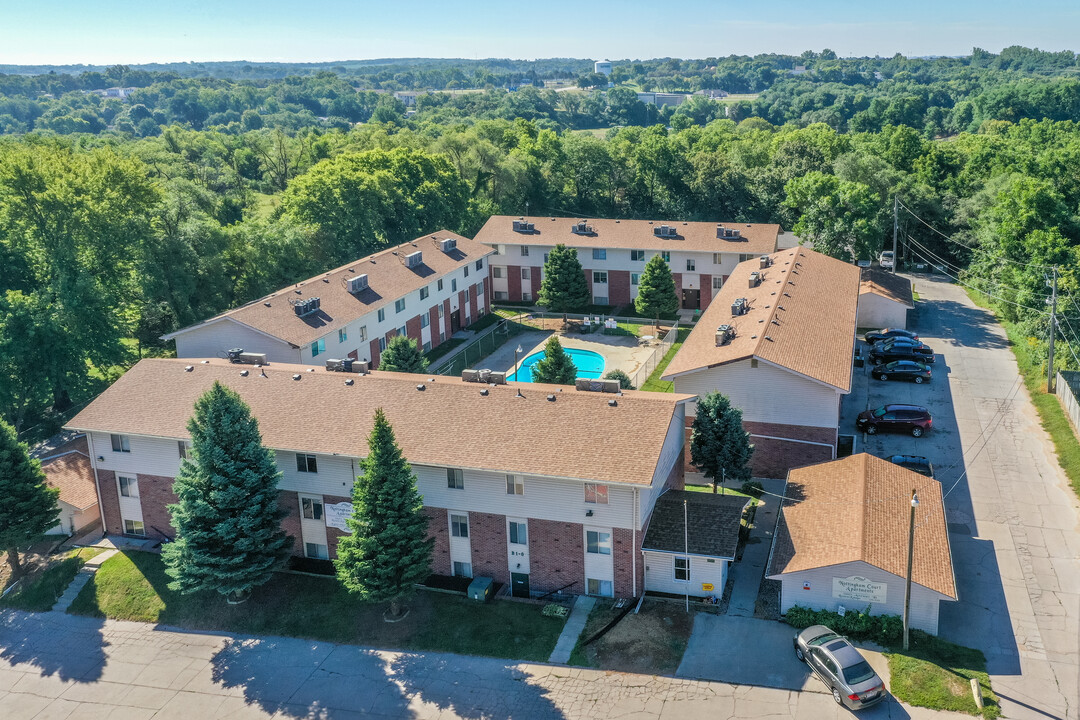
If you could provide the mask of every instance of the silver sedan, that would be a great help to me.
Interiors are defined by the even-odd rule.
[[[884,683],[854,646],[845,638],[823,625],[815,625],[802,630],[793,640],[796,656],[809,665],[814,672],[829,688],[835,701],[852,710],[858,710],[879,702],[885,695]]]

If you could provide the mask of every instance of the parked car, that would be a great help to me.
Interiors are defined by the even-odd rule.
[[[889,338],[896,337],[906,337],[917,341],[920,337],[915,333],[907,330],[895,328],[885,328],[879,330],[867,332],[864,337],[865,341],[870,344]]]
[[[923,343],[913,344],[906,340],[884,340],[873,345],[870,350],[869,357],[871,363],[877,365],[899,360],[908,360],[922,363],[931,364],[935,362],[934,350]]]
[[[802,630],[793,640],[796,657],[800,660],[807,663],[813,671],[829,688],[835,702],[852,710],[858,710],[875,704],[885,697],[884,683],[859,652],[847,639],[822,625],[815,625]]]
[[[928,430],[932,428],[932,418],[928,410],[924,407],[914,405],[898,404],[889,404],[878,408],[862,412],[858,415],[856,423],[858,429],[869,434],[875,434],[880,431],[909,433],[915,437],[920,437]]]
[[[889,461],[930,478],[934,478],[934,471],[931,462],[926,458],[921,456],[903,455],[894,455],[889,458]]]
[[[892,251],[883,251],[879,257],[879,264],[881,268],[888,269],[892,269],[894,266],[894,255]]]
[[[930,381],[932,375],[930,370],[925,364],[911,360],[899,360],[875,366],[872,371],[872,376],[882,381],[893,380],[907,380],[920,384]]]

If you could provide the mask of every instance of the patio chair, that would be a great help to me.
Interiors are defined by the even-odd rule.
[[[583,332],[587,332],[591,331],[591,324],[589,316],[585,316],[583,320]]]

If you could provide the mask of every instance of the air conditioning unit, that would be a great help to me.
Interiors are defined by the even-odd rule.
[[[480,382],[479,372],[477,370],[467,369],[462,371],[462,380],[466,382]]]
[[[344,371],[344,362],[340,359],[327,359],[325,362],[325,369],[328,371]]]
[[[620,384],[618,380],[593,379],[585,378],[578,378],[575,383],[575,389],[579,391],[592,392],[618,393],[620,390]]]
[[[488,383],[493,372],[489,369],[480,369],[476,371],[478,375],[478,382]]]
[[[677,236],[677,229],[672,226],[662,225],[654,228],[654,235],[662,237],[673,237]]]
[[[506,372],[490,372],[487,379],[487,382],[498,385],[506,384]]]
[[[762,255],[759,259],[759,266],[762,270],[771,266],[771,258],[767,255]]]
[[[231,361],[236,362],[243,353],[243,348],[233,348],[226,351],[227,358]]]
[[[414,268],[420,266],[423,261],[421,251],[416,251],[405,256],[405,265],[409,268]]]
[[[448,253],[456,249],[456,239],[450,238],[446,238],[439,241],[440,248],[443,253]]]
[[[732,229],[730,232],[730,237],[734,239],[739,239],[741,236],[741,231],[737,229]]]
[[[315,312],[319,310],[321,303],[320,298],[315,297],[292,301],[295,314],[302,317]]]
[[[735,336],[735,330],[733,326],[726,324],[718,326],[715,336],[716,347],[727,345]]]
[[[368,288],[368,276],[366,273],[347,278],[347,287],[349,293],[356,294]]]
[[[758,287],[761,281],[761,274],[757,271],[751,271],[749,278],[749,288],[753,289],[754,288]]]
[[[268,365],[266,353],[258,353],[242,352],[232,361],[241,364],[262,365]]]
[[[327,371],[337,372],[364,373],[368,372],[368,363],[350,358],[345,358],[341,359],[327,359],[325,363],[325,367]]]
[[[733,316],[740,316],[746,313],[749,308],[746,298],[737,298],[732,304],[731,311]]]
[[[513,221],[513,231],[531,235],[534,232],[535,228],[534,224],[530,222],[525,222],[523,218],[522,219]]]
[[[593,235],[593,227],[584,222],[580,222],[572,225],[572,231],[574,234],[585,235]]]

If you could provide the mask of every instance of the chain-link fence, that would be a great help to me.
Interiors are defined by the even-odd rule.
[[[511,320],[504,319],[497,323],[485,333],[477,338],[439,365],[436,374],[443,376],[451,376],[460,375],[463,370],[471,368],[482,359],[491,354],[511,337],[519,333],[523,329],[520,324]]]
[[[651,356],[642,364],[631,378],[631,383],[634,388],[640,389],[668,352],[678,337],[679,324],[677,320],[666,332],[655,348]]]

